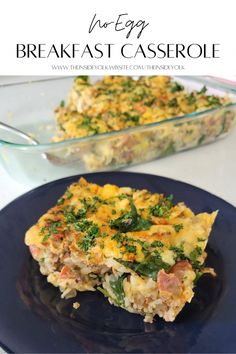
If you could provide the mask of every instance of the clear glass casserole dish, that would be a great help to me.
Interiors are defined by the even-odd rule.
[[[52,143],[51,139],[54,134],[56,127],[54,116],[54,109],[62,99],[66,99],[74,78],[53,78],[44,80],[40,78],[34,81],[0,86],[0,120],[3,122],[30,134],[41,143],[37,145],[29,145],[20,139],[16,141],[9,133],[0,131],[0,159],[3,165],[12,177],[24,183],[32,184],[38,184],[66,176],[84,172],[116,169],[169,155],[181,151],[189,149],[212,142],[227,135],[233,127],[236,120],[236,94],[235,90],[203,77],[174,77],[175,81],[181,83],[188,90],[200,90],[204,84],[210,94],[221,96],[227,95],[231,99],[231,103],[219,107],[172,118],[159,122],[92,136]],[[101,77],[90,78],[95,81]]]

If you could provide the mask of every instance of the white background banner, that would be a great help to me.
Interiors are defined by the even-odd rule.
[[[0,75],[81,75],[124,74],[139,75],[143,74],[208,75],[222,76],[235,74],[236,50],[235,30],[236,10],[236,0],[219,1],[215,0],[200,0],[196,1],[184,0],[148,0],[144,2],[121,0],[117,1],[101,0],[97,1],[61,0],[43,0],[39,1],[25,0],[9,0],[1,4],[0,39]]]

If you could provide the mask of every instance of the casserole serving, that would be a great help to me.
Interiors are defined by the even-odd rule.
[[[1,87],[1,119],[6,123],[29,133],[39,141],[39,145],[27,145],[21,141],[13,141],[9,135],[1,133],[0,154],[3,165],[12,176],[24,182],[34,184],[90,170],[108,170],[115,169],[161,157],[211,142],[225,136],[232,128],[235,122],[236,102],[236,92],[202,77],[174,77],[175,84],[169,84],[170,95],[164,103],[169,109],[161,109],[161,114],[164,119],[153,120],[153,108],[156,103],[150,91],[137,93],[139,86],[135,88],[132,80],[130,90],[127,78],[122,78],[124,88],[128,90],[125,97],[121,97],[123,103],[127,102],[127,97],[131,97],[135,106],[140,104],[137,100],[141,99],[140,111],[145,105],[146,112],[125,117],[127,121],[125,125],[121,125],[114,129],[107,129],[107,125],[98,130],[96,126],[90,126],[89,134],[82,128],[83,134],[70,135],[65,122],[63,122],[65,110],[73,111],[76,118],[80,114],[75,104],[79,102],[76,96],[81,89],[78,90],[78,82],[72,78],[50,79]],[[106,104],[115,104],[116,95],[110,91],[110,101],[105,94]],[[57,123],[55,122],[54,111],[58,104],[68,96],[69,91],[70,95],[68,103],[62,102],[56,112]],[[204,101],[204,97],[213,97],[212,101],[213,105],[203,103],[195,98],[197,97]],[[155,81],[155,78],[141,78],[140,82],[147,87],[147,83]],[[179,104],[179,100],[185,93],[188,101],[186,105]],[[102,78],[94,76],[90,81],[94,83]],[[64,136],[58,128],[59,124],[68,136]],[[113,121],[120,121],[110,115],[109,122]],[[177,101],[179,107],[174,107]],[[85,96],[87,104],[89,98]],[[113,113],[109,107],[107,111]]]
[[[39,264],[41,273],[47,276],[47,281],[60,288],[63,298],[75,297],[78,291],[93,291],[98,290],[106,296],[110,303],[123,308],[127,311],[143,315],[146,322],[152,322],[155,315],[162,317],[167,321],[173,321],[184,306],[186,302],[190,302],[194,294],[193,289],[200,276],[204,273],[214,273],[214,269],[204,267],[204,262],[207,255],[205,251],[211,229],[218,212],[194,214],[184,203],[173,204],[173,195],[167,196],[147,191],[107,184],[103,186],[88,182],[82,177],[79,182],[69,186],[63,196],[58,200],[56,205],[43,215],[26,233],[25,242],[29,248],[33,257]],[[77,302],[73,305],[77,308],[81,305]]]

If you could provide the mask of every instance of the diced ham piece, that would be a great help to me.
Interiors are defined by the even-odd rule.
[[[53,236],[54,240],[57,240],[58,241],[64,238],[64,234],[62,233],[57,233],[59,234],[54,234]]]
[[[172,273],[181,281],[183,280],[186,271],[192,271],[192,267],[190,263],[186,260],[182,260],[184,261],[180,261],[174,265],[171,269],[171,273]]]
[[[158,274],[157,281],[158,287],[160,292],[164,292],[169,293],[174,295],[178,295],[181,291],[181,282],[177,276],[175,274],[171,273],[167,273],[163,270],[160,270]]]

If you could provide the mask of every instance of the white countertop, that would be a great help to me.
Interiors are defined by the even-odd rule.
[[[236,149],[236,128],[229,136],[214,143],[164,158],[147,163],[127,168],[124,170],[129,171],[149,173],[172,178],[186,182],[202,188],[224,199],[234,205],[236,205],[236,159],[235,155]],[[20,195],[31,189],[29,186],[20,184],[10,177],[0,165],[0,209],[15,198]]]

